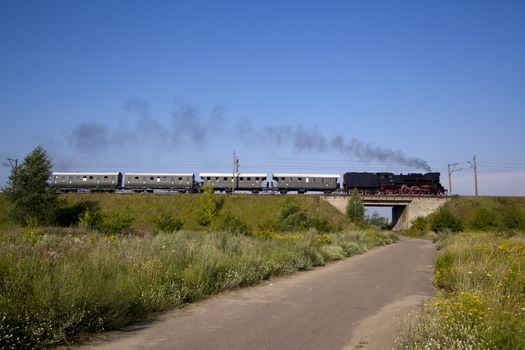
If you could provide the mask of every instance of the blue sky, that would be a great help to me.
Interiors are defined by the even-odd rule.
[[[447,163],[459,162],[464,170],[454,173],[455,193],[473,193],[473,175],[466,162],[475,154],[479,157],[480,194],[525,195],[525,2],[517,1],[186,1],[0,1],[0,158],[21,158],[39,144],[47,148],[58,170],[99,171],[231,171],[231,150],[236,149],[241,159],[241,171],[345,172],[351,171],[422,171],[413,164],[427,163],[434,171],[441,171],[445,187]],[[5,184],[10,168],[0,167],[0,184]],[[346,147],[333,146],[336,138]]]

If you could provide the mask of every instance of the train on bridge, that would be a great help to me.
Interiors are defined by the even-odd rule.
[[[259,193],[276,193],[285,194],[289,192],[304,193],[346,194],[355,189],[364,195],[408,195],[413,196],[428,195],[437,196],[446,194],[446,190],[440,183],[440,172],[397,174],[385,172],[378,173],[362,172],[346,172],[341,176],[337,174],[279,173],[273,173],[270,178],[267,173],[202,173],[198,174],[188,173],[133,173],[111,172],[53,172],[49,180],[52,186],[61,192],[73,192],[96,191],[113,192],[117,191],[148,192],[163,191],[185,193],[200,193],[204,186],[211,186],[214,191],[230,193],[236,191]],[[338,181],[342,178],[342,184]]]

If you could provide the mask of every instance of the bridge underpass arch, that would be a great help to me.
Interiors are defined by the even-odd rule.
[[[365,207],[392,207],[392,222],[393,230],[401,230],[409,228],[411,224],[417,217],[430,215],[445,203],[448,201],[448,197],[429,197],[393,196],[362,196],[361,198]],[[341,212],[345,214],[349,196],[345,195],[343,196],[324,196],[322,197],[339,210]]]

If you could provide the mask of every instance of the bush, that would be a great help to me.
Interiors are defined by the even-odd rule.
[[[181,230],[184,223],[181,219],[175,218],[168,212],[161,212],[161,214],[157,217],[155,221],[156,225],[156,232],[162,232],[169,233]]]
[[[215,199],[214,192],[212,184],[203,186],[203,193],[200,198],[200,212],[197,220],[200,226],[209,227],[213,222],[220,208],[219,202]]]
[[[509,206],[502,209],[501,212],[500,226],[504,229],[513,230],[525,230],[525,215],[521,212],[514,206]]]
[[[299,207],[298,203],[290,199],[286,199],[283,204],[281,208],[281,212],[279,221],[278,226],[281,231],[304,231],[310,227],[310,220],[306,213]]]
[[[99,210],[95,209],[88,209],[84,211],[80,217],[78,222],[78,226],[85,229],[97,229],[101,227],[103,219],[102,215],[101,215]]]
[[[352,192],[351,196],[348,201],[346,209],[346,214],[350,221],[359,226],[363,226],[365,223],[365,210],[364,205],[356,188]]]
[[[110,212],[103,214],[101,222],[98,223],[97,229],[101,232],[108,234],[120,234],[124,232],[124,230],[130,227],[132,220],[130,216],[125,213],[114,211],[110,211]]]
[[[475,230],[492,230],[496,228],[497,224],[496,216],[493,211],[486,208],[478,208],[474,213],[469,226]]]
[[[432,217],[431,226],[432,230],[436,232],[442,232],[446,231],[457,232],[462,232],[462,226],[461,222],[454,217],[448,210],[442,208]]]
[[[221,225],[220,229],[223,231],[235,234],[248,235],[251,233],[247,225],[244,223],[237,217],[229,213],[227,213],[224,218],[223,224]]]
[[[73,226],[78,225],[80,220],[84,215],[88,211],[94,212],[99,210],[95,202],[87,201],[83,201],[76,203],[70,204],[62,201],[59,206],[56,213],[55,224],[59,226],[65,227],[69,227]]]

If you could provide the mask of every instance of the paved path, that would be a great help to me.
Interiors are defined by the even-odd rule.
[[[164,315],[159,319],[150,323],[135,326],[121,332],[113,332],[81,348],[84,349],[229,349],[356,349],[387,349],[392,348],[397,319],[435,293],[431,286],[432,262],[435,251],[433,244],[427,241],[403,238],[400,242],[373,250],[363,255],[355,256],[328,266],[288,277],[275,279],[258,286],[230,292]]]

